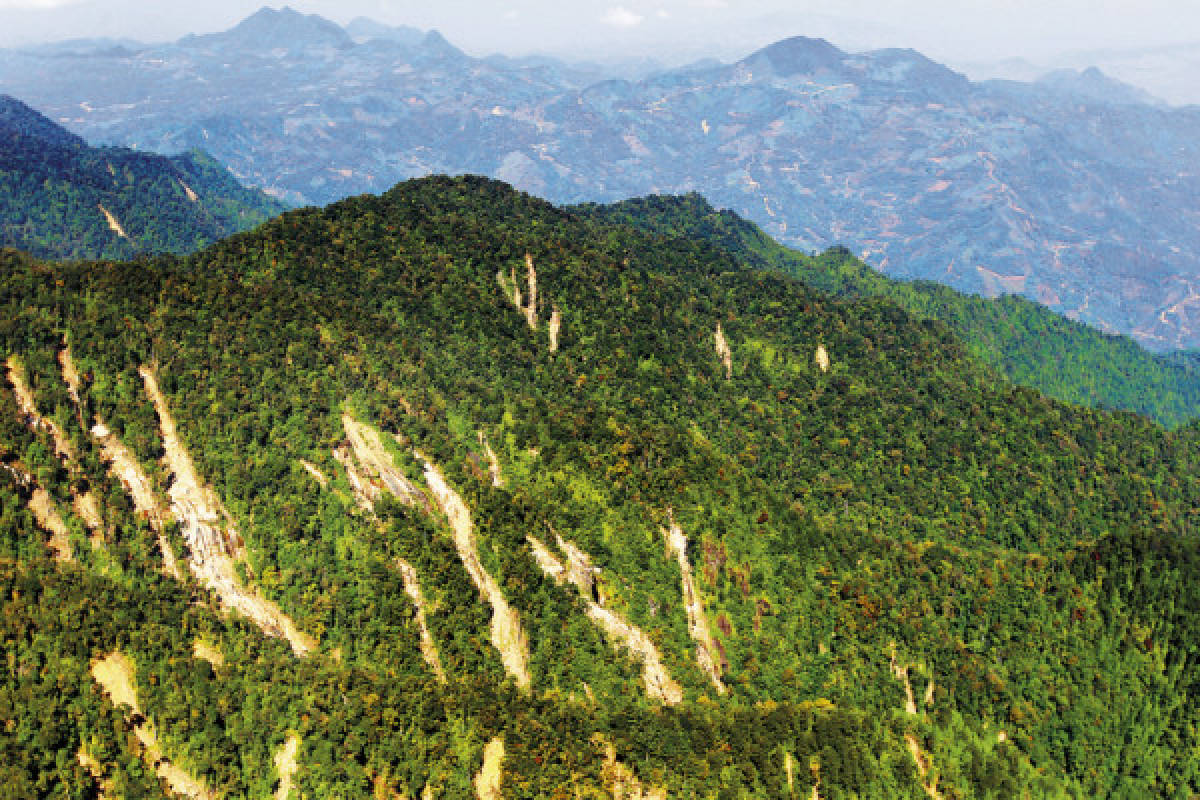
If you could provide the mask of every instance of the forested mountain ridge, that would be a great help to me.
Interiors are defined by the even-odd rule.
[[[844,248],[833,248],[815,257],[781,246],[751,222],[730,211],[718,211],[697,194],[675,197],[654,196],[605,205],[588,204],[575,207],[571,211],[616,224],[627,224],[659,235],[707,240],[760,268],[774,267],[798,278],[810,286],[841,296],[887,298],[918,317],[937,319],[952,327],[973,355],[1018,385],[1028,386],[1065,402],[1141,413],[1173,428],[1200,418],[1200,363],[1195,352],[1163,354],[1149,352],[1127,337],[1106,334],[1015,295],[989,298],[967,295],[932,281],[900,281],[875,271]]]
[[[644,194],[698,192],[752,220],[778,241],[806,252],[841,245],[890,277],[930,279],[981,295],[1019,294],[1105,331],[1129,335],[1148,348],[1166,350],[1200,346],[1196,316],[1200,231],[1200,110],[1141,103],[1135,92],[1091,72],[1037,83],[974,82],[910,49],[850,53],[822,40],[792,35],[728,64],[708,62],[627,80],[594,80],[594,74],[550,62],[471,58],[436,33],[356,24],[352,35],[331,22],[286,9],[263,9],[229,31],[156,45],[0,52],[0,90],[23,97],[88,139],[167,153],[203,147],[249,182],[295,204],[324,203],[429,173],[484,173],[558,202],[610,202]]]
[[[919,320],[883,299],[840,300],[700,239],[669,238],[563,210],[484,178],[429,178],[324,208],[294,211],[191,256],[124,263],[44,263],[4,250],[0,335],[10,362],[0,397],[0,594],[7,664],[0,687],[0,785],[15,798],[104,791],[129,798],[161,796],[167,784],[197,796],[236,797],[532,797],[1186,797],[1200,788],[1194,744],[1199,595],[1195,538],[1199,451],[1195,427],[1169,433],[1138,416],[1068,406],[996,379],[937,321]],[[219,614],[218,600],[250,613]]]
[[[248,229],[285,210],[283,205],[255,190],[243,188],[229,172],[200,150],[167,157],[114,147],[91,148],[81,139],[14,98],[0,94],[0,245],[18,248],[48,258],[127,258],[146,252],[188,253],[237,231]]]

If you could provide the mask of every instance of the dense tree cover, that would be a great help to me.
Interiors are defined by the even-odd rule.
[[[92,148],[51,121],[8,96],[0,95],[0,246],[15,247],[45,258],[128,258],[146,252],[189,253],[234,232],[248,229],[283,211],[284,206],[259,191],[245,188],[222,166],[201,150],[168,157],[114,147]],[[113,230],[103,211],[109,212],[125,234]]]
[[[813,256],[783,247],[750,222],[729,211],[717,211],[697,194],[679,197],[653,196],[604,206],[588,205],[573,208],[576,212],[600,220],[629,225],[664,236],[705,239],[758,267],[774,267],[801,279],[808,285],[845,297],[878,297],[887,299],[920,318],[938,319],[952,328],[975,357],[1018,385],[1028,386],[1065,402],[1139,412],[1173,428],[1200,417],[1200,368],[1195,353],[1151,353],[1127,337],[1108,334],[1062,316],[1015,294],[991,299],[968,295],[931,281],[899,281],[878,273],[841,246]]]
[[[192,256],[121,263],[50,264],[4,250],[0,288],[0,342],[24,361],[41,409],[69,432],[81,454],[76,472],[58,470],[43,434],[0,421],[0,454],[52,485],[65,506],[70,474],[102,487],[106,543],[62,567],[45,560],[19,485],[1,487],[7,666],[0,703],[0,743],[13,783],[44,797],[78,790],[78,745],[90,741],[123,785],[153,788],[126,727],[87,678],[87,660],[119,646],[136,661],[142,706],[159,725],[166,753],[232,797],[269,795],[272,753],[290,730],[303,736],[298,787],[304,797],[364,797],[381,785],[414,797],[428,784],[450,796],[469,794],[485,741],[504,736],[506,796],[551,797],[605,790],[599,733],[646,784],[697,797],[807,797],[818,780],[820,797],[926,797],[922,779],[948,797],[1187,797],[1199,791],[1196,731],[1198,428],[1167,432],[1140,416],[1066,405],[1000,379],[945,327],[878,298],[839,299],[732,253],[708,237],[670,237],[551,206],[493,181],[470,177],[415,180],[384,194],[291,213]],[[83,426],[99,413],[166,490],[156,418],[135,370],[153,365],[198,468],[233,512],[249,551],[245,573],[321,643],[305,661],[243,621],[215,613],[204,591],[161,575],[153,537],[98,459]],[[489,612],[464,569],[443,519],[389,500],[363,513],[332,450],[344,442],[343,411],[385,430],[395,463],[420,484],[414,446],[438,463],[471,509],[482,559],[529,632],[532,691],[516,689],[488,638]],[[666,710],[644,696],[637,660],[613,647],[585,616],[579,594],[546,578],[533,560],[526,535],[568,538],[592,556],[607,606],[648,633],[686,698]],[[673,521],[683,529],[727,693],[717,695],[689,635],[678,567],[660,532]],[[428,624],[450,682],[442,687],[420,657],[414,611],[394,566],[398,557],[415,566],[429,603]],[[533,332],[501,287],[511,272],[525,293],[525,254],[537,265],[539,327]],[[54,357],[65,338],[85,379],[78,410],[65,391]],[[212,670],[191,656],[196,636],[219,643],[227,664]],[[491,485],[479,430],[499,454],[506,485]],[[907,667],[918,713],[910,715],[892,661]],[[714,349],[717,322],[732,347],[731,376]],[[546,321],[556,309],[563,319],[558,352],[550,352]],[[919,776],[906,736],[919,748],[929,775]],[[311,462],[330,480],[325,489],[298,462]]]

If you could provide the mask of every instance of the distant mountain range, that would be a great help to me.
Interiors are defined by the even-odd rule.
[[[439,35],[359,20],[344,29],[320,17],[263,9],[229,31],[138,49],[127,42],[0,54],[0,88],[49,110],[55,119],[92,139],[166,152],[204,147],[244,179],[291,203],[318,203],[390,186],[399,179],[435,172],[488,174],[560,202],[605,201],[650,193],[700,191],[716,205],[737,210],[788,246],[809,251],[840,243],[892,277],[927,278],[980,294],[1018,293],[1105,331],[1127,333],[1148,347],[1163,349],[1200,346],[1200,290],[1200,108],[1171,109],[1096,71],[1061,73],[1034,84],[996,81],[977,84],[911,50],[846,53],[825,41],[798,37],[779,42],[730,65],[708,62],[635,80],[595,80],[599,73],[553,61],[468,57]]]
[[[115,147],[96,148],[12,97],[0,94],[0,246],[13,247],[47,258],[127,258],[144,253],[187,253],[236,232],[250,228],[285,210],[282,204],[256,190],[245,189],[229,172],[200,150],[167,157]]]

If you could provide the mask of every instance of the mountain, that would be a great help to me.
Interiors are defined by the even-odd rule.
[[[164,152],[203,148],[251,182],[292,203],[323,203],[434,172],[488,174],[558,202],[609,202],[646,194],[698,192],[752,220],[781,243],[807,252],[841,244],[889,277],[929,279],[982,295],[1019,294],[1070,317],[1158,350],[1200,346],[1195,287],[1200,259],[1200,111],[1145,104],[1138,93],[1091,72],[1032,83],[973,82],[909,49],[848,53],[819,38],[789,37],[731,64],[708,62],[628,80],[608,79],[551,61],[468,57],[439,36],[357,22],[351,34],[320,18],[266,9],[227,32],[144,49],[128,55],[80,55],[66,71],[57,57],[21,52],[0,53],[0,87],[51,111],[49,116],[90,139]]]
[[[248,229],[283,211],[284,206],[262,193],[242,187],[229,172],[200,150],[168,158],[121,148],[91,148],[81,139],[14,98],[0,94],[0,246],[13,247],[48,258],[127,258],[140,253],[190,252],[237,231]]]
[[[237,797],[812,797],[1183,797],[1200,789],[1191,736],[1196,727],[1200,605],[1196,531],[1200,427],[1168,433],[1137,415],[1090,411],[1011,386],[973,359],[948,328],[879,299],[840,300],[703,238],[670,237],[559,208],[484,178],[434,178],[282,216],[193,255],[123,263],[42,263],[14,251],[0,252],[0,337],[8,361],[0,395],[1,773],[8,796]]]
[[[1133,105],[1162,105],[1162,102],[1146,91],[1110,77],[1093,66],[1082,70],[1062,69],[1053,71],[1041,77],[1037,82],[1061,92],[1075,94],[1086,100],[1112,104]]]
[[[918,318],[936,319],[952,328],[976,358],[995,369],[1011,382],[1032,388],[1064,402],[1137,412],[1173,428],[1200,419],[1200,354],[1192,352],[1161,354],[1147,351],[1127,337],[1111,335],[1063,317],[1038,304],[1012,295],[992,299],[967,295],[931,281],[899,281],[878,273],[844,248],[835,248],[815,257],[781,246],[750,222],[729,211],[718,211],[695,193],[684,197],[647,197],[604,206],[589,204],[571,208],[572,212],[612,224],[624,224],[661,236],[710,241],[757,267],[779,269],[816,288],[844,297],[878,297],[893,302]]]

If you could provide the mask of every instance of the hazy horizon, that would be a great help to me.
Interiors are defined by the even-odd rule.
[[[569,4],[537,0],[516,0],[503,4],[464,0],[445,0],[435,5],[402,0],[291,0],[286,5],[305,13],[315,13],[343,25],[361,15],[386,24],[437,30],[470,55],[548,55],[571,60],[610,63],[651,60],[670,67],[702,57],[736,58],[779,39],[797,35],[822,37],[851,52],[892,46],[911,48],[976,77],[1002,76],[1029,79],[1042,69],[1095,65],[1174,102],[1197,102],[1188,95],[1190,69],[1171,63],[1173,85],[1164,85],[1163,65],[1108,63],[1135,58],[1130,52],[1145,48],[1156,56],[1175,44],[1182,62],[1190,62],[1189,36],[1179,31],[1200,31],[1200,3],[1181,8],[1177,2],[1150,0],[1132,10],[1127,2],[1069,0],[1048,4],[1026,0],[988,0],[984,2],[869,0],[808,0],[800,4],[783,0],[582,0]],[[219,0],[188,6],[140,0],[0,0],[0,47],[16,47],[87,37],[127,38],[149,43],[172,41],[190,33],[209,33],[228,29],[263,6],[282,8],[285,4],[256,0]]]

